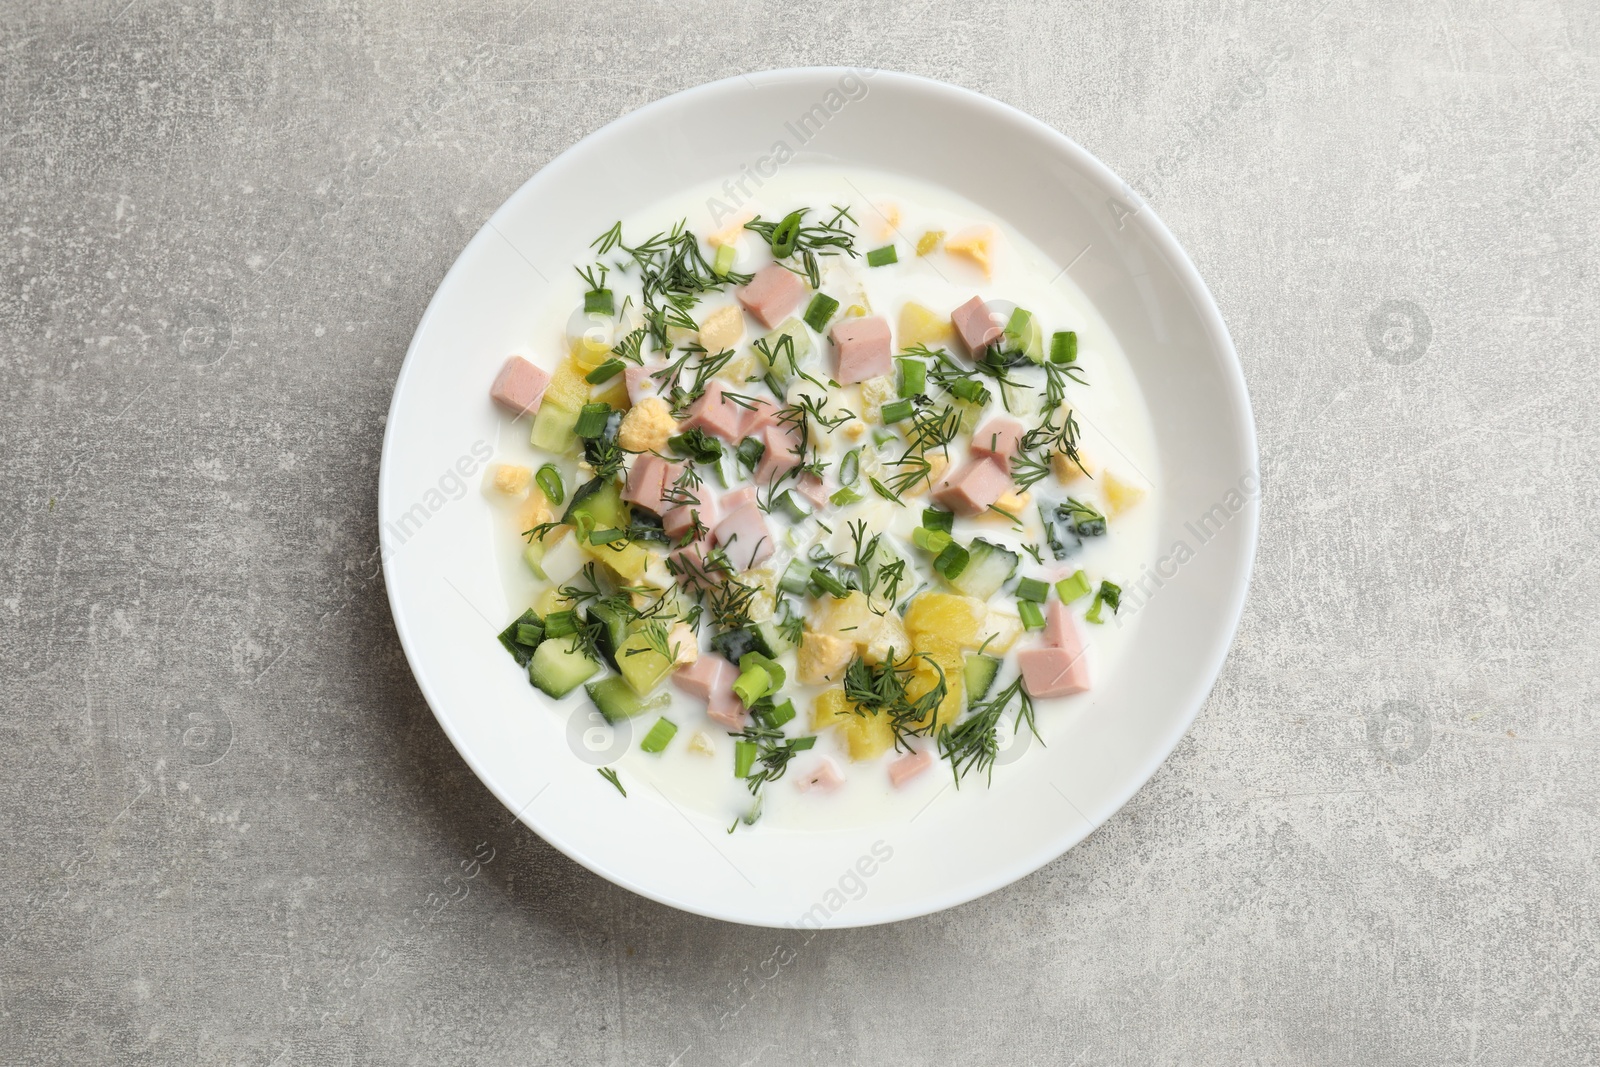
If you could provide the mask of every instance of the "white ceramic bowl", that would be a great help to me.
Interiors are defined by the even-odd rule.
[[[613,882],[666,904],[708,916],[758,925],[851,926],[887,922],[948,908],[1004,886],[1063,854],[1119,809],[1165,759],[1190,724],[1220,670],[1243,606],[1258,528],[1257,459],[1251,413],[1236,354],[1206,286],[1169,232],[1109,169],[1054,129],[977,93],[906,74],[817,67],[735,77],[661,99],[593,133],[544,168],[508,200],[462,252],[421,320],[397,382],[383,448],[379,501],[385,576],[398,632],[419,685],[448,736],[484,783],[533,830],[573,859]],[[542,704],[493,639],[505,597],[490,547],[492,511],[476,489],[498,426],[485,389],[506,353],[526,348],[532,314],[549,278],[563,278],[596,232],[680,188],[738,174],[784,138],[806,160],[930,176],[1018,228],[1071,272],[1121,340],[1153,417],[1163,483],[1158,488],[1163,585],[1140,609],[1136,644],[1087,709],[998,773],[979,803],[932,807],[925,817],[828,833],[761,827],[728,836],[721,821],[685,810],[643,785],[624,803],[569,744],[569,731],[586,725]],[[784,125],[820,106],[827,122],[803,147]]]

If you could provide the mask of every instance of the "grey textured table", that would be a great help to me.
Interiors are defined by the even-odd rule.
[[[1600,9],[1590,0],[1398,5],[1373,0],[969,5],[517,4],[503,11],[432,4],[94,1],[50,11],[14,1],[0,15],[0,388],[0,677],[0,1062],[221,1064],[576,1063],[1578,1064],[1600,1061],[1597,808],[1597,239],[1600,235]],[[1018,885],[952,912],[882,928],[807,936],[735,927],[676,913],[609,886],[509,821],[442,736],[403,663],[376,570],[375,479],[384,412],[411,330],[447,266],[495,207],[529,175],[586,132],[663,94],[738,71],[807,63],[869,64],[938,76],[1014,103],[1074,137],[1139,188],[1192,254],[1232,328],[1256,405],[1266,485],[1257,578],[1234,653],[1193,731],[1147,788],[1084,845]]]

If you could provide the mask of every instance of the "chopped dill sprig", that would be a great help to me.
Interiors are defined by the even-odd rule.
[[[625,799],[628,795],[620,780],[618,773],[615,769],[608,767],[596,768],[599,775],[611,783]]]

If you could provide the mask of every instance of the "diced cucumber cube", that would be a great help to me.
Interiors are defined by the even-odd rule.
[[[578,412],[570,410],[552,402],[546,402],[541,405],[534,418],[530,433],[530,443],[532,447],[559,455],[569,454],[577,450],[579,442],[574,433],[579,416]]]
[[[555,699],[563,697],[585,682],[601,669],[601,664],[581,648],[576,639],[547,639],[539,645],[528,665],[530,683]]]

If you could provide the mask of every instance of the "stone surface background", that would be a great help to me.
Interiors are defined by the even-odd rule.
[[[1600,8],[1588,0],[965,3],[444,3],[86,0],[0,6],[0,1060],[8,1064],[780,1063],[1573,1064],[1600,1062],[1597,763],[1597,328],[1600,324]],[[1074,137],[1143,191],[1199,264],[1233,330],[1256,406],[1267,484],[1257,578],[1233,656],[1190,737],[1126,809],[1079,848],[1009,890],[926,920],[805,938],[683,916],[609,886],[509,821],[434,725],[398,650],[374,561],[376,465],[385,409],[411,330],[447,266],[495,207],[530,174],[591,129],[667,93],[735,72],[814,62],[892,67],[951,80],[1021,107]]]

